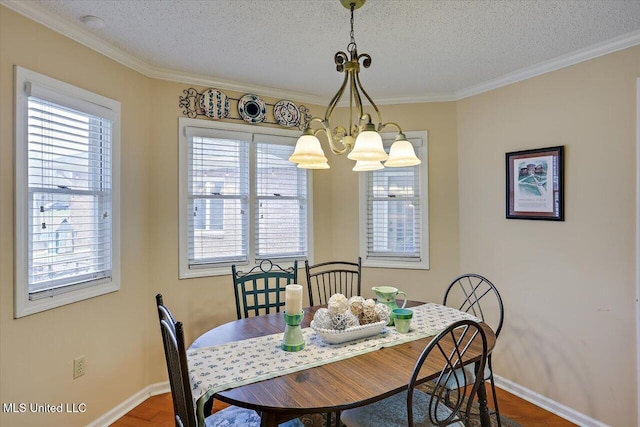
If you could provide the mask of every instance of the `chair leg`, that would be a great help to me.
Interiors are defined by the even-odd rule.
[[[499,410],[498,405],[498,401],[497,399],[495,386],[493,376],[493,374],[490,379],[491,389],[492,387],[492,393],[495,409],[495,413],[497,421],[497,427],[501,427],[501,422]]]
[[[342,427],[342,424],[340,418],[340,411],[336,411],[336,427]]]
[[[491,362],[491,357],[489,357],[488,360],[489,369],[490,373],[490,378],[489,378],[491,386],[493,399],[495,408],[495,413],[498,427],[501,427],[501,421],[498,404],[493,374]]]
[[[328,412],[327,414],[326,412],[326,427],[331,427],[332,416],[332,412]]]

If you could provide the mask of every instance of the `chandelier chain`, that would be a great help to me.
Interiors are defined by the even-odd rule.
[[[350,52],[357,51],[357,45],[355,41],[354,24],[354,13],[355,3],[351,3],[350,8],[351,13],[350,24],[351,28],[350,35],[350,43],[348,47],[348,51]]]

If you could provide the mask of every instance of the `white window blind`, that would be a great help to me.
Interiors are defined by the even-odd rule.
[[[247,262],[249,255],[248,241],[249,231],[249,146],[252,134],[191,128],[186,130],[189,143],[188,172],[188,258],[190,267],[215,263],[230,263]]]
[[[16,318],[120,289],[119,288],[119,156],[120,106],[118,102],[16,66]]]
[[[371,257],[420,258],[420,237],[421,225],[419,173],[419,167],[407,167],[405,168],[387,168],[371,172],[368,182],[367,191],[368,198],[367,209],[367,255]]]
[[[375,267],[428,268],[428,214],[426,169],[427,165],[426,152],[426,132],[407,132],[407,134],[418,134],[408,138],[414,146],[417,155],[422,161],[421,166],[394,168],[390,167],[379,170],[361,173],[361,251],[365,265]],[[385,135],[383,139],[386,151],[394,141]]]
[[[283,145],[285,138],[265,135],[256,135],[256,172],[255,177],[256,183],[255,212],[256,258],[261,259],[301,258],[307,255],[307,172],[303,169],[297,168],[297,164],[287,161],[294,149],[295,139],[291,138],[288,145]]]
[[[280,264],[297,259],[303,259],[309,254],[309,176],[307,170],[300,169],[288,160],[294,149],[297,131],[275,129],[180,118],[180,278],[187,278],[230,273],[230,264],[250,265],[262,259],[269,259]]]
[[[110,278],[112,261],[111,241],[111,190],[112,148],[111,121],[29,95],[28,104],[28,172],[30,236],[29,265],[29,291],[31,299],[50,295],[52,290],[74,285]]]

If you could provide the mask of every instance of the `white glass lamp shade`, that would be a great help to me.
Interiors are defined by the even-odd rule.
[[[347,157],[352,160],[361,161],[384,161],[388,159],[388,155],[384,150],[381,136],[374,130],[365,130],[357,135],[353,150],[349,153]]]
[[[383,169],[384,167],[380,161],[368,161],[358,160],[352,170],[357,172],[370,171],[376,170]]]
[[[293,154],[289,157],[289,161],[301,164],[313,164],[327,162],[327,159],[321,147],[319,139],[314,134],[303,134],[297,141]]]
[[[405,139],[397,139],[391,146],[389,154],[389,160],[385,161],[384,167],[399,167],[414,166],[420,164],[421,160],[416,156],[413,145]]]
[[[312,162],[306,162],[298,163],[297,167],[303,169],[329,169],[330,167],[327,161],[325,160],[326,161]]]

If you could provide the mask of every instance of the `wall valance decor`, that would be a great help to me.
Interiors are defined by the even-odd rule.
[[[260,96],[253,94],[246,94],[239,98],[230,97],[220,90],[214,88],[206,89],[200,92],[193,88],[183,90],[184,96],[179,96],[179,107],[183,109],[182,113],[190,118],[202,116],[215,120],[225,119],[242,120],[252,124],[262,123],[275,124],[285,127],[296,127],[302,130],[306,128],[311,118],[308,108],[303,105],[297,105],[291,101],[282,99],[275,104],[266,103]],[[232,101],[236,104],[236,109],[231,109]]]

